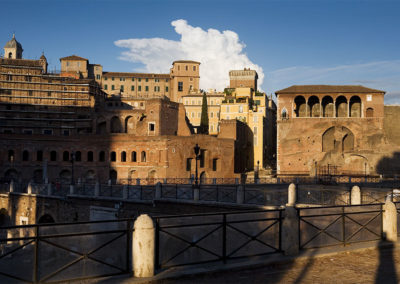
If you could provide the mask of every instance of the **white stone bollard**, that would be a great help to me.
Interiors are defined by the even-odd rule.
[[[237,190],[236,203],[239,204],[243,204],[244,202],[245,192],[244,194],[244,189],[243,185],[239,185],[237,186]]]
[[[71,184],[70,187],[70,195],[73,195],[74,193],[74,185]]]
[[[357,186],[353,186],[351,190],[351,205],[360,205],[361,203],[361,191],[359,187]]]
[[[162,186],[160,182],[157,182],[156,186],[155,190],[156,188],[155,195],[155,199],[161,199],[161,197],[162,195],[161,196],[162,191],[161,193],[162,189]]]
[[[199,201],[199,194],[200,196],[199,187],[197,186],[195,186],[193,190],[193,200],[195,201]]]
[[[122,193],[123,197],[123,199],[128,199],[128,185],[123,185]]]
[[[297,255],[299,252],[299,219],[296,208],[292,206],[286,206],[284,213],[284,217],[282,225],[281,239],[282,243],[282,249],[285,255]]]
[[[100,192],[100,185],[98,181],[96,181],[94,192],[95,197],[96,196],[99,196]]]
[[[293,183],[291,183],[288,188],[288,202],[287,206],[294,206],[296,204],[297,194],[296,189],[296,185]]]
[[[15,189],[14,180],[11,180],[10,184],[9,185],[9,192],[14,192]]]
[[[30,182],[29,181],[27,188],[27,192],[28,194],[32,194],[32,186]]]
[[[52,185],[53,184],[49,183],[47,185],[47,195],[51,196],[52,194]]]
[[[155,230],[153,220],[146,214],[141,214],[137,219],[134,224],[133,241],[132,249],[133,259],[133,271],[135,277],[150,277],[154,276],[155,250]]]
[[[387,199],[385,203],[383,206],[383,220],[382,218],[383,224],[382,223],[383,231],[383,236],[384,240],[392,242],[397,242],[397,210],[395,205],[392,201],[388,200]]]

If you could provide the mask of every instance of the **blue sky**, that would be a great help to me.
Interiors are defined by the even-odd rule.
[[[4,45],[15,31],[17,40],[23,44],[25,58],[38,58],[43,50],[52,68],[59,69],[59,58],[73,54],[88,58],[90,62],[102,64],[106,71],[124,71],[167,72],[174,59],[190,59],[202,61],[201,70],[201,87],[220,89],[227,85],[229,68],[254,67],[263,78],[261,88],[268,93],[296,84],[359,84],[387,91],[386,103],[400,103],[400,16],[400,1],[332,1],[328,0],[310,1],[236,1],[232,0],[208,1],[154,1],[101,0],[67,1],[30,1],[14,0],[1,2],[2,12],[6,11],[0,19],[0,44]]]

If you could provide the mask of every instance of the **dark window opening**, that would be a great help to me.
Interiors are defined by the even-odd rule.
[[[38,161],[42,161],[43,159],[43,151],[39,151],[41,150],[37,151],[36,156],[36,160]]]
[[[136,151],[132,151],[131,154],[131,160],[132,162],[136,162],[137,160],[137,155]]]
[[[50,156],[50,160],[52,161],[56,161],[57,159],[57,152],[55,151],[51,151]]]
[[[69,152],[68,151],[64,151],[63,154],[63,161],[69,161],[70,160],[69,157]]]
[[[117,161],[116,160],[116,152],[112,151],[110,155],[110,160],[113,162]]]
[[[87,161],[89,162],[93,162],[93,152],[91,151],[90,150],[87,154]]]
[[[26,150],[23,151],[22,160],[24,161],[28,161],[29,159],[29,152]]]
[[[105,152],[103,151],[102,150],[99,154],[99,161],[104,162],[105,160]]]

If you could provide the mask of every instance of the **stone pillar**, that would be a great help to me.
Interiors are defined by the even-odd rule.
[[[128,199],[128,185],[123,185],[122,194],[122,198],[124,199]]]
[[[236,203],[239,204],[243,204],[244,202],[244,200],[245,194],[243,185],[239,185],[236,187],[237,189]]]
[[[133,259],[133,271],[135,277],[150,277],[154,276],[155,252],[155,230],[153,220],[146,214],[141,214],[137,219],[134,224],[133,241],[132,249]]]
[[[383,220],[382,228],[383,226],[383,236],[382,236],[384,240],[392,242],[397,242],[397,212],[395,204],[391,201],[387,199],[383,207],[384,212],[382,213],[383,215],[382,222]]]
[[[361,203],[361,191],[359,187],[357,186],[353,186],[351,190],[351,197],[350,202],[351,200],[351,205],[360,205]]]
[[[74,185],[71,184],[70,187],[70,195],[73,195],[74,193]]]
[[[99,196],[100,192],[100,185],[98,181],[96,181],[94,192],[95,197],[96,196]]]
[[[193,190],[193,197],[194,201],[199,201],[199,187],[197,186],[195,186]]]
[[[11,180],[10,184],[9,185],[9,192],[14,192],[15,189],[14,180]]]
[[[162,193],[162,186],[160,182],[159,181],[156,185],[155,199],[161,199]]]
[[[53,184],[49,183],[47,185],[47,195],[51,196],[52,194],[52,185]]]
[[[299,219],[296,208],[292,206],[286,206],[284,213],[284,217],[282,225],[281,239],[282,245],[282,249],[285,255],[297,255],[299,252]]]
[[[297,194],[296,189],[296,185],[293,183],[291,183],[288,188],[288,202],[287,206],[294,206],[296,204]]]
[[[32,186],[30,182],[29,181],[27,188],[27,192],[28,194],[32,194]]]

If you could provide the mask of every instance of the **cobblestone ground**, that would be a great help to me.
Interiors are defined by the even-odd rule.
[[[182,277],[177,279],[160,280],[149,282],[149,284],[172,284],[177,283],[181,284],[204,283],[289,283],[383,283],[397,283],[400,279],[400,249],[382,248],[380,249],[367,249],[360,251],[343,252],[338,254],[299,260],[283,264],[275,264],[252,269],[237,270]]]

